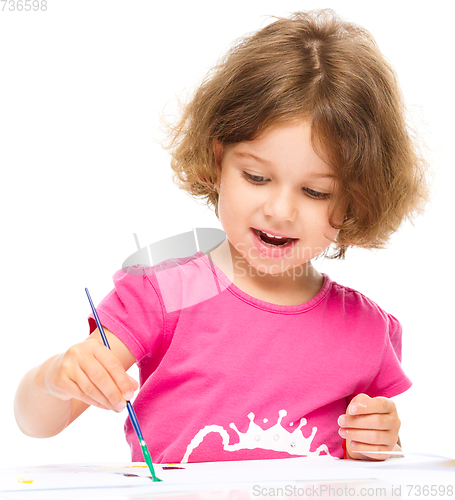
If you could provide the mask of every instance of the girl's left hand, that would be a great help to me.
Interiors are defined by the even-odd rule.
[[[367,394],[359,394],[351,400],[346,415],[341,415],[338,420],[340,436],[346,439],[346,449],[348,458],[357,459],[365,459],[384,460],[392,456],[388,454],[374,454],[374,451],[383,451],[401,450],[398,444],[398,434],[401,424],[397,413],[395,404],[391,399],[383,397],[370,398]]]

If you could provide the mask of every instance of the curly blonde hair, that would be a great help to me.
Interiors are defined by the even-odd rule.
[[[334,169],[340,189],[335,194],[334,207],[345,207],[345,219],[342,224],[335,224],[333,211],[329,219],[331,226],[339,230],[333,258],[343,258],[348,247],[381,248],[402,222],[420,211],[427,197],[426,162],[406,120],[406,109],[394,69],[381,53],[372,35],[363,28],[343,20],[330,9],[294,13],[288,18],[280,18],[260,30],[237,41],[222,60],[209,73],[184,108],[178,122],[169,128],[169,141],[167,145],[172,154],[171,165],[177,185],[194,196],[204,198],[218,216],[218,174],[213,148],[215,140],[225,145],[254,139],[268,127],[298,119],[307,119],[311,122],[313,147]]]

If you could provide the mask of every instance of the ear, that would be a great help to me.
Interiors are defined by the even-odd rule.
[[[213,152],[214,154],[217,167],[218,170],[221,171],[221,165],[223,157],[224,152],[224,148],[223,144],[219,141],[215,139],[213,145]]]
[[[219,193],[221,181],[221,166],[224,152],[224,148],[223,144],[219,141],[215,139],[214,142],[213,147],[213,151],[215,159],[217,170],[217,181],[215,185],[215,190]]]

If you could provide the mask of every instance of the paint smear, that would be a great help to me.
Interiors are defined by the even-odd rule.
[[[121,475],[125,477],[133,477],[144,478],[148,478],[152,480],[152,481],[154,480],[152,476],[140,476],[135,474],[127,473],[115,473]]]
[[[21,478],[18,478],[17,482],[21,484],[32,484],[33,482],[33,480]]]
[[[181,470],[185,469],[183,467],[169,466],[163,466],[162,469],[164,470],[168,470],[183,469]]]

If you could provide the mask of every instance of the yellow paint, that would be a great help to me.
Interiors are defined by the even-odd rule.
[[[26,479],[22,478],[18,478],[17,482],[23,484],[32,484],[33,482],[33,480]]]

